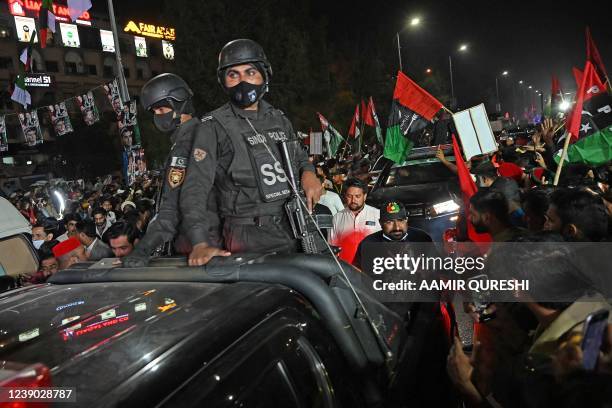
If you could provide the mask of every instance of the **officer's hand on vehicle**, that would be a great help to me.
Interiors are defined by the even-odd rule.
[[[189,266],[199,266],[207,264],[213,257],[217,256],[221,256],[226,257],[231,255],[231,252],[218,248],[209,246],[205,243],[201,243],[194,246],[189,256],[188,262]]]
[[[149,256],[144,255],[140,254],[133,253],[120,259],[121,266],[125,268],[133,268],[144,267],[148,266],[149,262]]]
[[[314,207],[318,202],[320,198],[321,194],[321,184],[315,173],[309,171],[305,171],[302,175],[301,180],[303,190],[305,194],[307,207],[310,212],[312,212]]]

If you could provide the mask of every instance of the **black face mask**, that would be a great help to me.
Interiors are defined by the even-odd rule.
[[[160,131],[164,133],[168,133],[173,132],[177,128],[180,123],[180,119],[174,117],[174,110],[164,114],[154,114],[153,117],[155,127]]]
[[[252,105],[260,99],[265,93],[268,86],[264,83],[256,85],[243,81],[233,87],[227,88],[227,92],[230,96],[232,102],[238,107],[243,109]]]

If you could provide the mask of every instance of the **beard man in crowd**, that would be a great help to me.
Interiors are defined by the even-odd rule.
[[[87,256],[84,247],[76,237],[72,237],[54,246],[52,250],[55,257],[59,263],[59,270],[64,270],[77,263],[87,261]]]
[[[381,229],[379,222],[380,214],[379,210],[366,204],[367,192],[367,186],[360,180],[353,178],[347,181],[343,188],[346,207],[345,209],[336,213],[333,218],[333,228],[330,235],[330,244],[342,248],[339,257],[348,262],[352,262],[359,243],[364,237]]]
[[[385,204],[382,208],[379,222],[382,230],[369,235],[360,242],[352,264],[361,269],[362,267],[363,251],[367,248],[368,244],[375,243],[398,242],[433,242],[432,239],[426,232],[416,228],[409,227],[408,213],[402,203],[395,202],[390,202]]]
[[[502,242],[511,241],[522,234],[524,230],[513,226],[510,219],[508,203],[507,199],[502,193],[495,191],[480,190],[470,198],[470,212],[469,217],[477,233],[490,233],[494,242]]]
[[[106,218],[107,212],[103,208],[99,207],[92,212],[93,219],[96,225],[96,231],[97,235],[101,240],[103,237],[106,232],[111,226],[111,222]]]

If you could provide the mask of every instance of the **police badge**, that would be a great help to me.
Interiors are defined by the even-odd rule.
[[[185,169],[171,167],[169,172],[168,175],[168,184],[169,184],[171,188],[175,188],[179,186],[183,183],[185,175]]]

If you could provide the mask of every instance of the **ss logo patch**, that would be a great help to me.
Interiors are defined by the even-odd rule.
[[[279,182],[283,183],[287,182],[287,178],[283,168],[279,162],[275,162],[274,165],[267,163],[261,165],[260,170],[262,176],[262,180],[266,185],[271,186]]]

